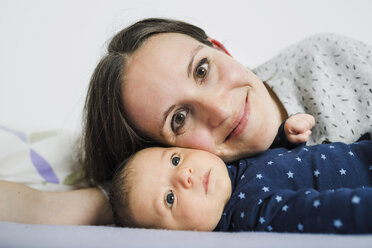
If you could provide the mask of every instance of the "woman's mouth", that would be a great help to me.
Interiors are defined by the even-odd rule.
[[[230,133],[226,138],[224,142],[235,136],[237,136],[244,132],[245,129],[248,123],[248,111],[249,113],[248,104],[248,95],[247,95],[245,100],[244,105],[238,117],[235,121],[232,126],[232,129]]]
[[[203,186],[205,190],[205,194],[207,194],[208,190],[209,180],[211,170],[210,170],[206,172],[203,177],[202,182]]]

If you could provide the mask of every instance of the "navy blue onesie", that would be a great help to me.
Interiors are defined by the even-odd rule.
[[[279,148],[270,149],[260,155],[240,160],[227,166],[232,185],[232,196],[225,207],[220,221],[214,231],[264,231],[287,232],[326,233],[372,233],[372,141],[361,141],[350,145],[342,143],[335,143],[298,147],[293,149]]]

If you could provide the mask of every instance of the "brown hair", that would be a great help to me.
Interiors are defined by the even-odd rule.
[[[125,227],[140,227],[137,223],[132,216],[129,206],[130,202],[129,197],[132,189],[134,172],[133,169],[134,164],[131,164],[134,158],[134,154],[127,159],[119,166],[114,174],[109,193],[109,202],[112,210],[113,216],[113,221],[115,225]]]
[[[203,30],[193,25],[181,21],[166,19],[149,18],[139,21],[117,33],[112,39],[108,47],[107,53],[100,61],[96,67],[91,78],[84,109],[84,128],[82,142],[82,147],[80,157],[85,173],[86,178],[91,185],[112,180],[113,175],[116,168],[120,162],[124,160],[137,151],[143,148],[156,145],[162,145],[147,137],[134,126],[126,116],[122,100],[122,87],[124,75],[123,74],[127,59],[151,36],[160,33],[179,33],[187,35],[211,47],[212,44]]]

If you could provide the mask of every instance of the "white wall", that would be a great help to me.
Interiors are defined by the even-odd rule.
[[[42,0],[35,1],[27,0],[0,0],[0,122],[28,124],[79,130],[82,108],[89,79],[95,65],[103,53],[108,40],[114,33],[130,23],[145,17],[167,17],[185,20],[204,28],[209,35],[223,42],[232,55],[242,63],[252,68],[273,56],[281,49],[313,33],[320,32],[336,32],[365,42],[372,45],[372,1],[366,0],[238,0],[221,1],[215,0],[186,0],[182,1],[170,0],[114,0],[90,1],[66,0],[62,1]]]

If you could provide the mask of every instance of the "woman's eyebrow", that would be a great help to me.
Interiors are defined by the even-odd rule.
[[[165,123],[168,115],[171,113],[176,106],[177,105],[173,105],[171,106],[163,113],[162,120],[162,124],[160,126],[160,132],[159,132],[162,137],[165,137],[164,134]]]
[[[201,45],[199,45],[191,51],[191,54],[189,63],[187,69],[187,76],[190,77],[192,69],[192,65],[195,57],[199,50],[200,50],[205,47]]]
[[[199,45],[193,49],[190,54],[190,60],[187,67],[187,76],[190,77],[192,69],[193,62],[196,55],[200,50],[204,48],[204,46],[203,45]],[[171,105],[163,114],[162,119],[162,123],[160,127],[160,132],[159,132],[162,137],[164,137],[164,132],[163,134],[166,118],[167,120],[167,117],[172,111],[175,107],[175,105]]]

